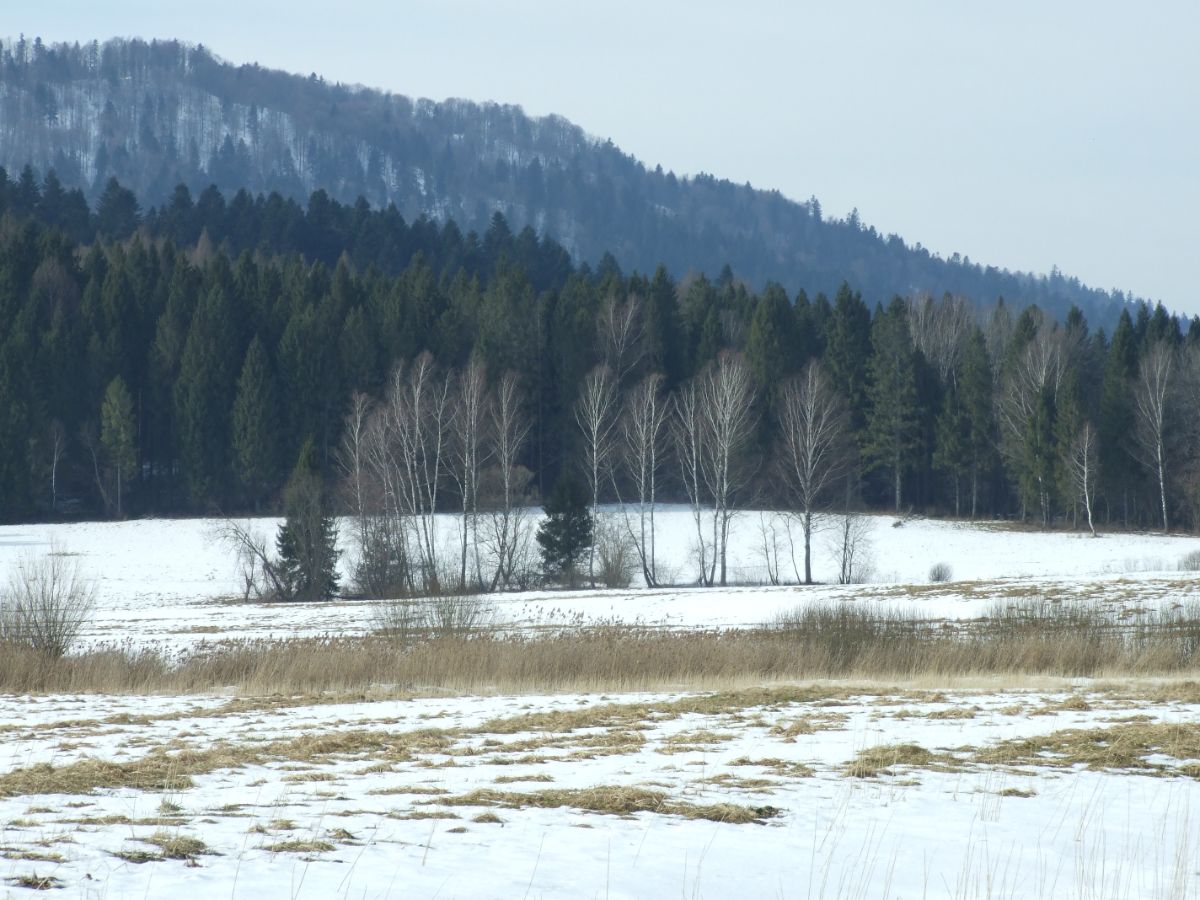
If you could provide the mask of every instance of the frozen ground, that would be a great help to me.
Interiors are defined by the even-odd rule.
[[[980,615],[999,601],[1049,596],[1139,608],[1200,598],[1200,578],[1177,570],[1179,558],[1200,546],[1200,539],[1146,534],[1105,535],[1095,540],[1077,533],[1022,531],[1005,527],[917,519],[895,528],[891,516],[872,517],[869,553],[874,568],[871,583],[857,586],[766,587],[527,593],[502,595],[495,600],[498,622],[526,627],[603,620],[633,621],[672,627],[736,627],[757,625],[798,604],[827,600],[869,601],[918,609],[932,617],[962,618]],[[0,571],[24,552],[41,552],[53,546],[76,556],[98,583],[99,606],[85,640],[133,642],[173,648],[224,638],[360,633],[372,627],[372,605],[355,601],[287,607],[228,603],[241,594],[235,563],[211,520],[141,520],[132,522],[0,527]],[[673,507],[659,514],[659,555],[664,568],[688,580],[694,527],[687,511]],[[745,513],[736,520],[731,549],[731,580],[765,581],[758,513]],[[826,534],[814,540],[814,578],[830,582],[835,574]],[[929,568],[939,561],[951,565],[954,581],[944,585],[928,585]],[[792,576],[787,540],[781,526],[777,532],[784,579]],[[452,544],[457,520],[448,515],[440,522],[443,538]],[[271,536],[277,521],[265,519],[250,524]]]
[[[25,896],[18,880],[58,885],[62,895],[94,898],[193,897],[1113,897],[1183,897],[1200,890],[1200,761],[1171,754],[1196,752],[1200,693],[1137,695],[1095,688],[1085,692],[920,692],[826,684],[722,694],[419,699],[328,705],[282,700],[1,698],[0,801],[0,895]],[[1014,740],[1066,734],[1087,735],[1085,750],[1017,744]],[[82,770],[84,778],[65,793],[61,786]],[[1110,759],[1102,751],[1116,743],[1127,749]],[[154,778],[170,778],[168,790],[155,789]]]

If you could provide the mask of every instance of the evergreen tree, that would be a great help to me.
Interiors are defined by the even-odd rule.
[[[968,455],[971,484],[971,517],[975,518],[978,512],[979,491],[981,478],[990,466],[995,453],[993,379],[984,333],[977,327],[968,340],[963,359],[961,376],[958,380],[958,394],[964,413],[967,432],[966,451]]]
[[[682,331],[676,287],[663,265],[659,266],[649,286],[644,305],[644,328],[645,358],[649,370],[664,373],[668,390],[680,382],[683,376],[683,352]]]
[[[1130,506],[1139,468],[1131,452],[1131,443],[1134,426],[1132,399],[1133,383],[1137,367],[1137,358],[1135,328],[1128,310],[1123,310],[1112,338],[1102,381],[1098,429],[1101,485],[1110,506],[1118,510],[1124,523],[1129,524]]]
[[[285,521],[280,527],[276,542],[281,578],[286,595],[283,599],[294,601],[323,601],[336,595],[339,581],[336,568],[338,558],[336,521],[329,511],[324,487],[317,465],[315,447],[310,439],[303,446],[284,492]]]
[[[564,473],[557,481],[544,508],[546,517],[536,534],[543,562],[543,569],[548,578],[575,586],[580,562],[593,541],[593,520],[588,507],[589,499],[583,487],[571,475]]]
[[[848,284],[843,282],[837,293],[834,306],[828,320],[825,363],[836,387],[847,400],[854,430],[860,430],[865,420],[867,366],[871,351],[871,316],[859,293],[852,292]]]
[[[105,392],[101,409],[101,428],[100,439],[115,480],[116,496],[116,514],[119,519],[123,514],[123,490],[125,481],[134,477],[137,471],[136,427],[133,400],[122,378],[118,375],[109,384]]]
[[[257,511],[266,493],[277,483],[279,450],[281,435],[278,394],[267,356],[257,335],[249,346],[238,382],[232,417],[233,446],[235,472]]]
[[[216,285],[201,300],[192,319],[180,364],[180,371],[174,393],[179,447],[192,501],[195,505],[203,505],[220,499],[228,483],[231,442],[229,438],[231,401],[236,380],[234,327],[228,294]]]
[[[797,370],[799,348],[795,334],[796,317],[785,292],[778,284],[770,283],[758,300],[751,318],[745,354],[757,381],[760,393],[768,394],[787,377]]]
[[[970,423],[968,413],[957,390],[952,389],[947,394],[936,420],[933,466],[950,478],[953,487],[955,516],[961,516],[961,493],[963,479],[971,472]]]
[[[900,298],[895,298],[886,310],[878,310],[871,331],[872,354],[868,366],[869,385],[868,394],[869,403],[863,452],[872,469],[883,469],[891,475],[896,512],[901,511],[903,475],[911,466],[910,454],[917,444],[917,397],[915,355],[908,328],[906,306]]]

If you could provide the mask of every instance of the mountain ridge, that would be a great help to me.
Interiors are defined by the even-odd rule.
[[[409,220],[424,215],[482,232],[495,211],[503,212],[515,230],[528,225],[559,242],[578,260],[594,263],[610,251],[624,268],[650,272],[661,262],[678,274],[719,271],[727,263],[739,277],[760,289],[768,281],[831,295],[845,279],[873,303],[894,295],[954,293],[987,305],[1001,295],[1013,303],[1035,303],[1060,317],[1076,304],[1097,324],[1109,328],[1126,302],[1141,298],[1089,287],[1056,271],[1041,276],[980,265],[956,254],[945,259],[896,235],[883,235],[851,214],[844,219],[826,218],[815,198],[803,202],[703,173],[682,177],[644,163],[558,114],[530,117],[517,105],[453,99],[437,101],[281,72],[252,64],[229,64],[203,46],[174,41],[115,40],[78,46],[19,40],[0,47],[0,163],[15,171],[28,162],[97,198],[110,176],[133,189],[144,206],[162,205],[178,182],[198,193],[213,183],[229,196],[239,189],[305,200],[319,188],[345,204],[362,196],[374,207],[393,205]]]

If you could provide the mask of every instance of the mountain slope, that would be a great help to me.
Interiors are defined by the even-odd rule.
[[[689,178],[646,167],[608,142],[597,141],[561,117],[530,118],[517,107],[452,100],[437,103],[276,72],[253,65],[232,67],[202,48],[176,42],[119,41],[55,47],[22,40],[5,45],[0,53],[0,164],[14,170],[30,163],[42,173],[53,167],[65,184],[83,186],[94,199],[112,175],[135,190],[144,206],[161,204],[178,182],[198,192],[213,182],[228,194],[240,188],[304,199],[317,187],[348,203],[363,195],[374,206],[395,205],[409,220],[423,214],[482,231],[494,210],[502,210],[516,229],[528,224],[558,240],[579,259],[597,261],[607,250],[625,267],[651,271],[661,261],[679,275],[695,269],[714,273],[726,264],[756,287],[772,279],[794,289],[831,292],[845,279],[873,302],[900,293],[953,291],[987,303],[1000,296],[1062,314],[1074,302],[1099,326],[1113,322],[1125,295],[1091,289],[1056,272],[1045,278],[1011,273],[953,257],[948,260],[862,225],[853,214],[846,220],[824,218],[815,199],[805,203],[705,175]]]

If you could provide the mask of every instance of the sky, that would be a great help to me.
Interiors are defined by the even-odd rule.
[[[1200,1],[1152,0],[1139,4],[1101,0],[1007,0],[1001,4],[941,0],[808,2],[685,0],[342,0],[336,3],[274,0],[104,0],[41,0],[5,10],[5,30],[51,41],[116,37],[175,38],[204,44],[223,58],[440,100],[451,96],[519,104],[531,115],[558,113],[652,165],[683,174],[706,172],[803,200],[816,195],[827,215],[843,216],[856,207],[863,222],[944,255],[959,251],[976,262],[1039,273],[1057,267],[1093,286],[1126,290],[1189,314],[1200,313],[1200,217]]]

